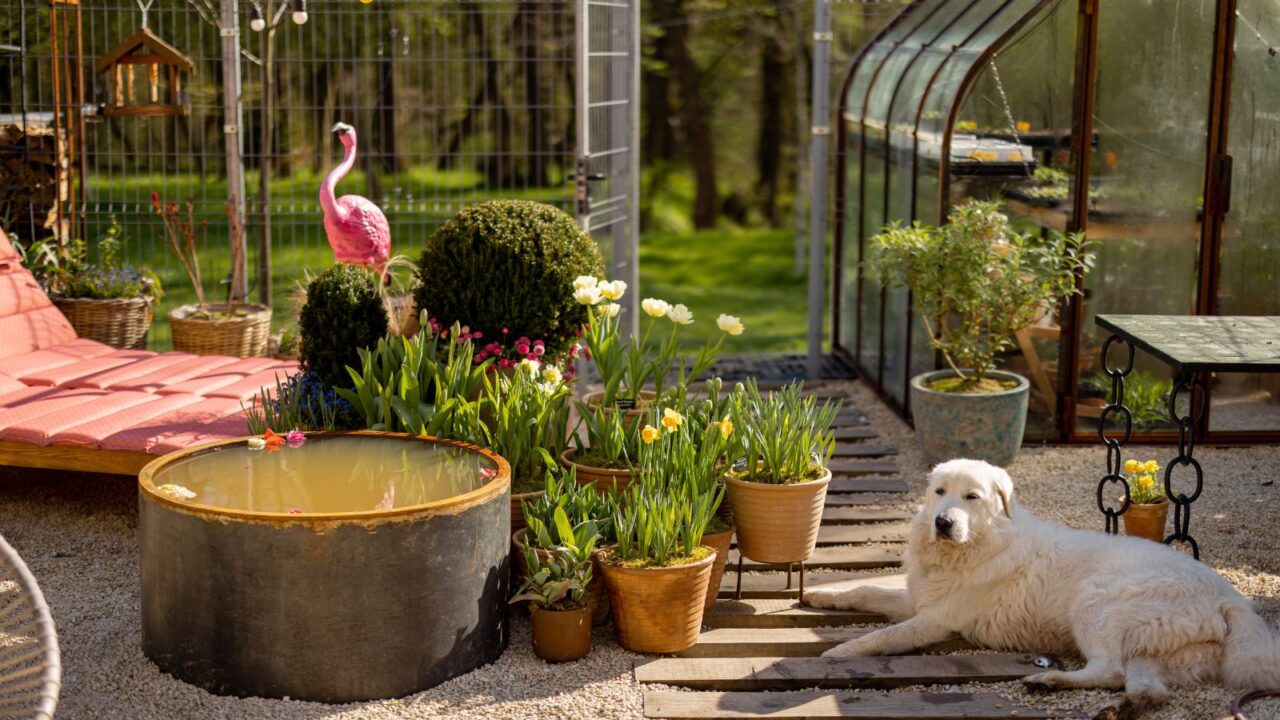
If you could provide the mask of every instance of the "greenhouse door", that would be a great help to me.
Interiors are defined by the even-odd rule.
[[[638,286],[639,100],[639,24],[640,0],[577,0],[577,91],[576,95],[577,157],[575,180],[575,206],[579,223],[598,241],[605,256],[608,278],[625,280],[631,290],[623,298],[622,328],[635,332],[637,319],[635,300]]]

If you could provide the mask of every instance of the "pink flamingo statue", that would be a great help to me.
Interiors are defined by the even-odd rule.
[[[345,149],[343,161],[327,175],[321,185],[319,195],[327,237],[338,262],[372,267],[385,276],[390,250],[390,229],[385,215],[375,203],[361,196],[347,195],[335,199],[335,186],[345,177],[355,164],[357,138],[355,128],[339,121],[332,129]]]

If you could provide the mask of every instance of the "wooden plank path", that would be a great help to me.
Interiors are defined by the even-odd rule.
[[[717,604],[704,615],[704,629],[697,643],[678,657],[637,660],[634,672],[644,691],[644,717],[686,719],[739,718],[890,718],[908,720],[1035,718],[1062,717],[1061,710],[1023,707],[992,693],[945,692],[945,687],[974,682],[1004,682],[1039,671],[1033,655],[1001,653],[956,655],[947,653],[972,647],[959,639],[940,643],[913,655],[867,658],[822,658],[820,653],[883,625],[887,619],[872,613],[802,607],[798,602],[798,568],[744,560],[739,594],[736,548],[730,551]],[[899,474],[895,447],[881,442],[861,411],[839,392],[819,387],[815,396],[845,402],[837,418],[837,449],[830,463],[832,474],[815,552],[806,562],[806,590],[832,583],[902,584],[905,576],[882,569],[899,567],[910,527],[909,486]],[[886,689],[918,685],[943,685],[939,692],[885,693]],[[649,689],[651,683],[675,688]]]

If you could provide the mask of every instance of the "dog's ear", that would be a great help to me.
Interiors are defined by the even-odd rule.
[[[1007,472],[1000,468],[994,468],[993,479],[994,488],[1001,501],[1004,514],[1012,520],[1013,486],[1011,478]]]

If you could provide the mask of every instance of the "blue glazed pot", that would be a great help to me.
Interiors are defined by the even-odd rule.
[[[994,370],[987,377],[1003,381],[1017,381],[1017,386],[1003,392],[977,395],[946,393],[929,389],[926,383],[955,374],[949,369],[919,375],[912,379],[911,407],[917,436],[926,460],[931,466],[950,459],[963,458],[984,460],[998,466],[1007,466],[1015,458],[1022,443],[1028,407],[1029,381],[1020,375]]]

